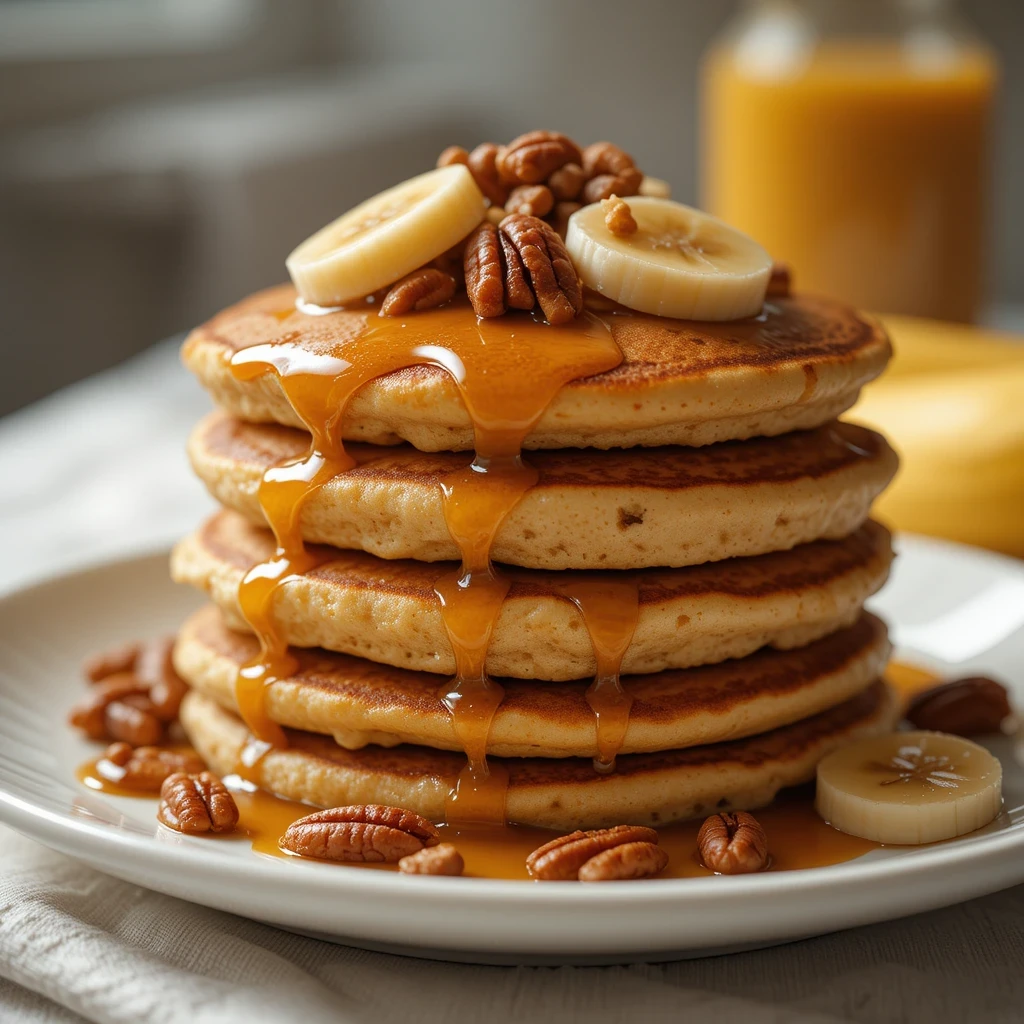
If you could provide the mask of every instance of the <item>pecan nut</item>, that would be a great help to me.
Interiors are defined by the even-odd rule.
[[[637,168],[631,167],[618,174],[599,174],[587,181],[583,188],[582,194],[584,203],[593,203],[608,198],[614,194],[620,196],[631,196],[637,194],[643,175]]]
[[[698,852],[702,862],[707,868],[719,874],[735,874],[756,872],[764,869],[768,863],[767,837],[761,823],[752,815],[743,811],[718,813],[705,819],[699,831],[697,839]]]
[[[529,278],[530,287],[548,322],[553,325],[568,323],[583,310],[582,286],[562,239],[552,227],[538,218],[520,214],[514,214],[504,218],[499,227],[501,232],[510,242],[515,249]]]
[[[425,847],[415,853],[403,857],[398,863],[399,872],[409,874],[417,874],[459,876],[464,872],[464,860],[453,844],[442,843],[435,846]]]
[[[550,188],[545,185],[520,185],[512,189],[504,207],[508,214],[520,213],[542,218],[548,215],[554,207],[554,196]]]
[[[450,300],[456,291],[456,281],[452,275],[434,267],[422,267],[403,278],[391,286],[381,305],[379,312],[380,316],[401,316],[414,311],[421,311],[437,307]]]
[[[1004,722],[1013,715],[1006,688],[993,679],[978,676],[954,680],[928,689],[916,695],[909,704],[904,717],[917,728],[966,736],[981,735],[1000,732]]]
[[[621,825],[610,828],[587,831],[577,831],[553,840],[534,851],[527,857],[526,866],[531,877],[540,880],[573,880],[579,878],[582,867],[593,858],[616,847],[635,843],[658,844],[658,836],[655,830],[641,826]]]
[[[111,745],[96,763],[96,771],[102,778],[128,789],[150,792],[159,791],[166,778],[175,773],[199,774],[205,770],[205,764],[197,754],[191,752],[177,751],[148,746],[134,748],[126,742],[118,742]]]
[[[582,154],[577,144],[561,133],[538,130],[525,133],[515,138],[497,154],[496,166],[502,181],[510,185],[525,184],[539,184],[567,163],[582,164]]]
[[[579,164],[570,162],[553,172],[548,178],[546,183],[556,201],[574,200],[578,198],[586,180],[586,175],[583,169]]]
[[[171,722],[177,719],[181,702],[188,689],[187,685],[174,668],[173,659],[174,637],[170,636],[153,641],[141,646],[134,670],[137,679],[148,688],[153,712],[162,722]]]
[[[668,853],[655,843],[640,841],[615,846],[597,854],[581,866],[578,873],[579,880],[592,882],[601,881],[627,880],[651,877],[664,869],[668,863]]]
[[[589,145],[583,150],[581,164],[587,179],[604,174],[619,175],[631,168],[635,168],[635,162],[633,158],[619,147],[608,141],[599,141]]]
[[[71,709],[68,718],[69,724],[83,731],[90,740],[102,740],[112,738],[107,730],[106,712],[111,703],[120,702],[129,695],[145,695],[147,689],[132,672],[122,671],[108,676],[91,687],[86,696]]]
[[[96,683],[116,674],[129,673],[133,671],[141,650],[141,645],[137,643],[128,643],[117,647],[103,651],[89,657],[83,662],[82,673],[89,682]]]
[[[232,831],[238,822],[239,812],[236,804],[230,792],[219,778],[209,771],[203,771],[197,775],[179,772],[169,775],[164,781],[160,790],[161,801],[158,811],[158,820],[167,827],[186,834],[219,833]]]
[[[440,835],[432,823],[415,813],[401,808],[379,805],[354,805],[320,811],[297,820],[286,831],[279,841],[282,848],[305,857],[334,861],[394,863],[425,848],[439,845]]]
[[[128,694],[123,699],[111,701],[106,707],[103,715],[105,737],[117,741],[126,742],[133,746],[143,746],[157,744],[164,738],[165,730],[164,725],[155,713],[153,704],[145,694]]]
[[[469,237],[464,257],[464,271],[468,297],[477,316],[487,318],[501,316],[505,311],[505,274],[501,244],[497,226],[485,221]]]
[[[503,207],[509,193],[509,185],[502,182],[497,167],[499,147],[492,143],[482,143],[468,154],[468,167],[483,195],[494,205]]]
[[[460,146],[454,145],[446,148],[439,156],[436,162],[436,168],[457,164],[468,165],[469,161],[469,154],[467,150]]]
[[[612,234],[622,237],[634,234],[638,228],[637,223],[628,204],[624,200],[613,194],[607,199],[601,200],[605,215],[605,223]]]

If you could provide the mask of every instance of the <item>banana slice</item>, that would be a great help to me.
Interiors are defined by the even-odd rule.
[[[934,842],[973,832],[992,821],[1001,810],[1001,763],[981,746],[963,738],[936,732],[898,732],[850,743],[829,755],[818,764],[816,810],[830,825],[844,832],[885,844],[914,845]]]
[[[702,320],[733,320],[761,312],[773,261],[758,243],[725,223],[702,212],[671,200],[648,196],[634,196],[626,199],[639,229],[630,235],[616,236],[607,228],[601,204],[592,204],[574,213],[567,224],[566,247],[584,284],[631,309],[668,317]]]
[[[485,218],[484,198],[465,165],[450,165],[416,176],[361,203],[301,243],[286,260],[287,269],[302,299],[323,306],[337,305],[366,296],[398,280],[453,247]]]

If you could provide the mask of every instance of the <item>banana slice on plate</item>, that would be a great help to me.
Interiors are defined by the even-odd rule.
[[[416,176],[361,203],[301,243],[286,259],[287,269],[302,299],[323,306],[338,305],[373,293],[407,275],[454,246],[481,222],[485,215],[484,198],[465,165],[450,165]]]
[[[670,200],[652,196],[634,196],[626,199],[638,228],[633,234],[613,235],[605,223],[605,213],[600,203],[585,207],[570,216],[565,243],[584,285],[632,309],[666,317],[700,320],[732,320],[758,314],[762,308],[773,262],[767,251],[747,235],[698,210]]]
[[[935,842],[975,831],[992,821],[1001,809],[1002,764],[984,748],[964,738],[942,733],[917,731],[893,733],[850,743],[829,755],[818,764],[816,809],[822,818],[840,831],[885,844],[914,845]]]

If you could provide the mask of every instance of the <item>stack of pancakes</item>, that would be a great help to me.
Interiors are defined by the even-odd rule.
[[[890,650],[884,625],[861,606],[885,582],[892,556],[888,532],[868,518],[871,503],[895,473],[896,457],[881,435],[835,420],[890,357],[888,342],[876,323],[835,302],[799,297],[769,299],[760,317],[711,325],[611,312],[605,317],[624,359],[617,368],[563,387],[524,443],[538,480],[500,524],[490,552],[511,584],[487,646],[486,670],[505,690],[487,733],[487,757],[508,781],[502,797],[507,821],[561,829],[675,821],[722,809],[762,807],[782,787],[808,780],[822,755],[851,738],[892,728],[897,705],[880,679]],[[372,381],[355,393],[340,427],[356,465],[312,492],[297,514],[314,566],[275,589],[272,618],[294,654],[294,671],[265,687],[265,713],[286,730],[287,745],[261,750],[256,779],[267,790],[316,805],[392,803],[441,821],[466,760],[443,696],[457,665],[435,589],[460,557],[442,514],[442,482],[472,458],[473,429],[451,376],[435,366],[417,366]],[[234,687],[240,670],[260,649],[239,608],[238,586],[250,568],[273,560],[275,544],[261,510],[258,487],[268,469],[306,453],[311,440],[272,374],[240,381],[229,368],[236,352],[280,339],[321,353],[359,333],[376,311],[317,315],[294,309],[294,291],[282,287],[251,297],[192,333],[183,358],[221,407],[197,426],[188,445],[192,465],[224,509],[178,545],[171,564],[175,578],[204,590],[213,602],[182,626],[174,657],[191,690],[181,713],[190,740],[216,771],[228,773],[244,760],[250,733],[239,717]],[[581,585],[635,594],[635,628],[617,666],[630,711],[612,758],[605,757],[588,689],[603,663],[573,595]]]

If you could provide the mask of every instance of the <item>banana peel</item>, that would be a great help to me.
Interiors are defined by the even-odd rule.
[[[959,325],[906,317],[881,317],[893,341],[895,356],[887,373],[867,387],[848,418],[882,431],[901,455],[901,472],[875,506],[877,516],[898,528],[981,546],[1024,558],[1024,338]]]

